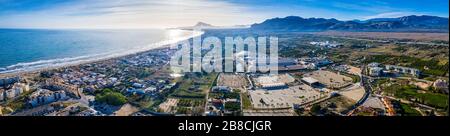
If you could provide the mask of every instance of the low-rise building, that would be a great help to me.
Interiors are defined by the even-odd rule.
[[[154,93],[155,92],[159,91],[158,90],[156,87],[150,86],[151,87],[147,87],[145,90],[145,91]],[[166,88],[165,86],[164,88]]]
[[[440,79],[436,80],[433,84],[433,87],[439,90],[443,90],[447,91],[448,94],[448,85],[447,81]]]
[[[333,42],[327,41],[322,42],[321,40],[321,42],[317,42],[313,41],[314,42],[310,42],[309,44],[323,47],[330,48],[336,48],[342,45],[343,44],[338,43],[334,41]]]
[[[384,70],[381,66],[381,64],[376,62],[371,62],[373,63],[370,63],[366,66],[368,66],[368,72],[369,76],[378,77],[376,76],[381,76],[383,74],[383,70]]]
[[[33,107],[36,106],[46,104],[60,100],[66,98],[66,94],[65,91],[52,91],[45,89],[38,89],[37,91],[32,93],[29,97],[29,99],[30,99],[28,103],[32,105]]]
[[[315,79],[311,77],[304,77],[300,80],[307,84],[311,86],[313,86],[319,83],[318,80]]]
[[[138,83],[133,83],[132,87],[133,86],[135,88],[144,88],[145,86],[145,85]]]
[[[369,67],[380,67],[381,64],[376,62],[371,62],[373,63],[369,63],[368,66]]]
[[[306,66],[307,67],[311,69],[315,69],[325,66],[332,64],[333,62],[324,57],[316,57],[312,58],[301,58],[299,59],[299,63]]]
[[[46,81],[46,86],[48,86],[54,89],[58,90],[62,90],[67,91],[67,92],[72,94],[76,97],[80,98],[82,94],[82,89],[74,85],[68,85],[63,83],[65,82],[60,79],[54,78],[51,79]]]
[[[6,90],[4,94],[5,94],[5,98],[10,99],[14,98],[22,93],[22,90],[18,89],[8,89],[10,90]]]
[[[393,65],[384,65],[384,67],[379,63],[374,62],[369,64],[368,65],[368,74],[371,76],[379,76],[383,75],[385,71],[384,70],[388,71],[387,72],[391,71],[392,72],[396,72],[402,74],[406,74],[418,77],[419,75],[420,77],[421,72],[420,70],[413,68],[406,67]]]
[[[385,65],[385,69],[388,70],[398,72],[403,74],[407,74],[418,77],[419,75],[420,77],[421,72],[420,70],[413,68],[399,66],[393,65]]]
[[[232,90],[230,87],[226,86],[214,86],[211,91],[214,92],[231,92]]]
[[[1,101],[5,100],[4,95],[4,90],[2,89],[0,89],[0,101]]]
[[[287,85],[290,83],[291,83],[295,82],[295,78],[294,78],[288,74],[280,74],[278,75],[259,75],[253,78],[254,81],[257,87],[259,87],[263,89],[270,90],[284,89],[288,87]]]
[[[278,61],[278,66],[280,67],[284,67],[296,65],[297,63],[296,59],[290,58],[279,58]]]
[[[2,89],[0,92],[0,100],[11,99],[15,98],[24,92],[26,92],[30,90],[30,86],[28,84],[22,83],[14,83],[12,87],[11,88],[6,90]]]
[[[285,89],[289,87],[284,83],[268,83],[266,84],[261,84],[261,88],[264,89],[268,90],[272,90]]]
[[[0,86],[5,86],[11,84],[13,84],[20,81],[20,77],[13,77],[11,78],[4,78],[0,79]]]
[[[369,70],[369,75],[372,76],[376,77],[379,76],[383,75],[383,68],[379,67],[370,67],[368,68]]]
[[[129,88],[127,90],[128,93],[141,95],[146,93],[146,91],[141,89]]]
[[[18,96],[24,92],[25,92],[29,91],[29,85],[24,83],[15,83],[12,87],[12,88],[5,91],[4,90],[3,98],[4,96],[4,100],[5,98],[12,99]]]

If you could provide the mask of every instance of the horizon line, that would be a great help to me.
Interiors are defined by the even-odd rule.
[[[167,27],[59,27],[61,28],[53,27],[1,27],[0,25],[0,29],[33,29],[52,30],[122,30],[129,29],[127,30],[140,29],[176,29],[182,27],[191,27],[197,25],[195,24],[191,25],[193,26],[187,26]],[[367,21],[372,19],[376,19],[378,18],[362,19],[348,19],[350,20],[342,19],[331,18],[317,17],[304,17],[296,15],[286,15],[288,16],[280,17],[274,17],[265,19],[263,22],[270,19],[280,18],[293,17],[298,17],[308,19],[314,18],[317,19],[334,19],[340,21],[352,21],[356,20],[361,21]],[[396,17],[386,17],[389,19],[399,18],[403,17],[412,16],[431,16],[436,17],[445,18],[449,19],[449,16],[445,17],[445,16],[434,15],[426,14],[420,14],[422,15],[416,14],[410,14],[412,15],[408,15]],[[257,24],[259,23],[255,22],[251,24],[244,24],[246,25],[250,25]],[[236,24],[234,25],[230,25],[232,26],[245,25],[243,24]],[[197,23],[203,22],[204,23],[211,24],[203,21],[197,21]],[[226,26],[216,26],[212,24],[215,27],[228,27]]]

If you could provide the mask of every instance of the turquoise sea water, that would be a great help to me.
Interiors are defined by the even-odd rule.
[[[62,65],[97,59],[119,56],[147,50],[164,45],[175,40],[191,37],[193,32],[178,30],[159,30],[155,29],[137,30],[49,30],[27,29],[0,29],[0,73],[7,73],[30,70],[52,66]]]

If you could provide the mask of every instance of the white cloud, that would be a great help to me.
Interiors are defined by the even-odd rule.
[[[374,15],[363,17],[363,19],[364,19],[368,20],[366,19],[381,18],[395,18],[404,16],[413,15],[425,15],[421,13],[409,12],[385,12],[387,13],[382,13]]]
[[[248,24],[254,23],[257,20],[265,18],[257,13],[251,11],[246,7],[224,1],[196,0],[163,0],[153,1],[131,0],[83,0],[75,3],[69,3],[53,8],[32,12],[20,13],[3,16],[0,19],[0,26],[5,27],[19,27],[72,28],[162,28],[192,25],[199,21],[207,22],[216,25],[225,25]]]

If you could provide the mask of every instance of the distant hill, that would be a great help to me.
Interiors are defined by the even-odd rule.
[[[449,31],[448,22],[448,18],[439,17],[435,16],[425,16],[427,15],[420,16],[413,15],[396,18],[378,18],[361,21],[359,20],[346,21],[342,21],[334,19],[314,18],[304,18],[296,16],[290,16],[283,18],[277,18],[269,19],[259,24],[255,24],[251,25],[251,29],[256,30],[262,30],[285,31],[322,31],[331,30],[354,31],[426,31],[447,32]]]
[[[183,29],[187,30],[200,29],[235,29],[248,28],[251,26],[245,25],[228,26],[216,26],[206,23],[202,22],[198,22],[196,25],[192,26],[183,27],[173,28],[176,29]]]
[[[213,25],[202,22],[198,22],[194,27],[215,27]]]

